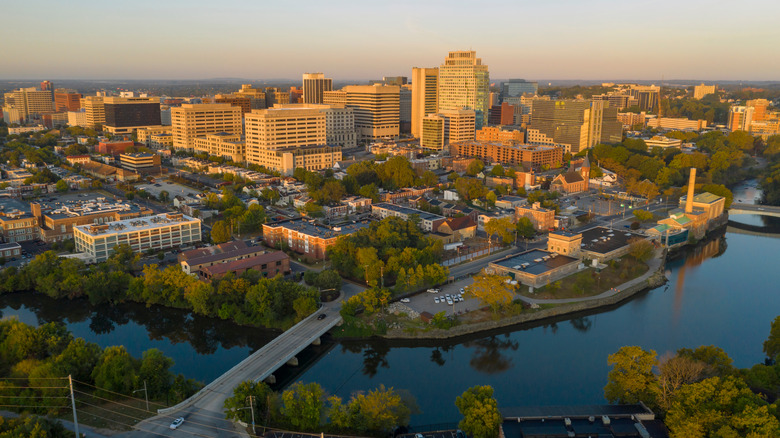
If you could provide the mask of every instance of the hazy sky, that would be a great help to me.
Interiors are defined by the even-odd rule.
[[[350,1],[132,0],[4,1],[0,3],[3,19],[0,29],[0,79],[48,78],[53,79],[193,79],[235,77],[252,79],[299,78],[303,72],[321,71],[335,79],[364,79],[411,74],[412,66],[439,66],[449,50],[474,49],[489,67],[491,78],[564,79],[633,79],[780,80],[780,0],[645,1],[633,0],[440,1],[372,0]]]

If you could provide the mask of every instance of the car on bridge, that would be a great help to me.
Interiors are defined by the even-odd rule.
[[[317,318],[317,320],[321,320],[325,318],[327,316],[324,312],[323,314],[320,314]]]
[[[176,419],[170,424],[170,429],[175,430],[184,422],[184,418],[182,417],[180,417]]]

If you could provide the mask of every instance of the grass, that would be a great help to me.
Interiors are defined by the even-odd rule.
[[[627,256],[618,261],[614,260],[609,262],[607,267],[598,272],[592,267],[538,289],[533,294],[526,291],[520,291],[523,296],[542,299],[556,299],[577,298],[595,296],[620,285],[647,272],[649,268],[647,264],[639,262],[632,257]]]
[[[137,422],[156,415],[155,409],[163,407],[158,403],[150,402],[150,408],[153,412],[146,411],[146,401],[129,398],[113,401],[109,401],[86,395],[80,394],[76,396],[79,423],[96,428],[124,431],[130,431]],[[57,417],[68,421],[73,421],[71,410],[65,412]]]

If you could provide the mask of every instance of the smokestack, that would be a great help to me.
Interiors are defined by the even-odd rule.
[[[685,213],[692,213],[692,207],[694,194],[696,175],[696,168],[692,167],[690,170],[690,174],[686,202],[685,209]]]

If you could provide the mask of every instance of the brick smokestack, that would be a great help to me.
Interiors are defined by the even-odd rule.
[[[692,167],[690,170],[690,174],[686,201],[685,208],[685,213],[692,213],[693,200],[694,194],[696,175],[696,168]]]

